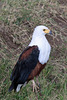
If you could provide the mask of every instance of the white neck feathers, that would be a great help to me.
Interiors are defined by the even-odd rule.
[[[47,63],[47,61],[48,61],[51,49],[51,47],[46,38],[44,35],[39,35],[37,34],[36,36],[34,33],[31,41],[29,45],[30,46],[32,46],[37,45],[40,51],[39,58],[38,58],[40,63],[43,64]]]

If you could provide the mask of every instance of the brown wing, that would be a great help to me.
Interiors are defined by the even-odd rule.
[[[9,91],[13,90],[12,89],[16,90],[17,85],[20,84],[24,84],[27,80],[29,76],[33,69],[35,69],[36,66],[38,62],[39,52],[38,47],[36,46],[31,46],[33,47],[29,47],[24,50],[20,56],[18,61],[15,66],[11,75],[11,78],[10,78],[12,82],[11,87],[10,85]]]
[[[42,70],[46,65],[46,62],[43,66],[42,64],[38,62],[35,68],[34,68],[29,76],[27,81],[28,81],[32,80],[35,76],[39,75]]]
[[[34,50],[39,48],[36,46],[30,46],[32,47],[27,47],[22,53],[19,58],[19,61],[22,61],[24,59],[28,58],[28,57],[32,52]]]

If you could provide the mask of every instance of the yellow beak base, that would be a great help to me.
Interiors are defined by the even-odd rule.
[[[48,33],[50,33],[50,31],[51,30],[47,29],[43,32]]]

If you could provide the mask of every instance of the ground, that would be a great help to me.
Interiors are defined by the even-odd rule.
[[[0,0],[0,100],[67,100],[67,0]],[[51,36],[47,35],[48,40],[50,43],[52,48],[50,58],[48,63],[44,70],[41,73],[38,78],[38,79],[40,83],[40,89],[38,93],[33,93],[32,90],[32,83],[30,82],[25,86],[27,87],[22,88],[20,92],[15,94],[13,90],[10,94],[8,91],[8,89],[10,85],[10,75],[15,64],[18,59],[19,56],[24,49],[29,43],[31,39],[33,30],[38,25],[44,25],[48,27],[52,30],[53,35]],[[36,77],[35,80],[36,82]]]

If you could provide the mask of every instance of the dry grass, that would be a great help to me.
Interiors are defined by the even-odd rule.
[[[66,0],[44,0],[10,0],[1,0],[0,3],[0,100],[67,100],[67,5]],[[52,49],[50,59],[46,67],[41,73],[39,77],[39,81],[41,85],[40,91],[37,94],[32,92],[32,87],[31,82],[24,87],[19,93],[15,93],[13,92],[9,93],[8,90],[10,84],[10,80],[9,80],[11,72],[19,56],[19,55],[22,51],[29,43],[30,42],[33,30],[37,25],[42,25],[40,24],[45,25],[51,29],[53,33],[53,36],[47,36],[48,39],[52,47]]]

